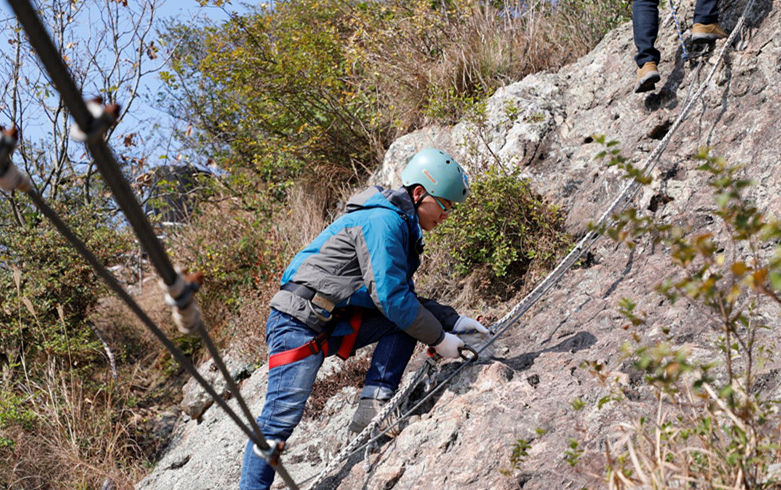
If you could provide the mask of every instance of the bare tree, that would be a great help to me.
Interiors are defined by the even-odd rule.
[[[143,149],[138,146],[137,130],[122,121],[137,104],[142,79],[159,70],[164,63],[157,55],[154,26],[158,8],[162,0],[143,0],[131,2],[120,0],[88,0],[77,2],[66,0],[43,0],[38,3],[40,15],[85,98],[101,97],[106,103],[118,103],[122,108],[119,125],[107,134],[106,138],[119,137],[122,150],[119,160],[126,163],[129,178],[142,173],[147,159]],[[96,169],[83,145],[69,138],[69,114],[61,96],[53,85],[27,40],[24,32],[12,17],[2,21],[3,33],[12,49],[0,51],[0,82],[3,103],[0,107],[0,123],[14,124],[22,130],[15,159],[30,175],[39,192],[54,201],[65,199],[71,202],[92,203],[103,192],[96,180]],[[20,205],[15,196],[8,196],[16,223],[21,224]],[[138,124],[137,118],[127,118]]]

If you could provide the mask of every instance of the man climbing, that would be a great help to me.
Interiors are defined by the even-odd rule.
[[[637,80],[634,92],[639,93],[655,90],[655,84],[661,79],[658,69],[658,64],[660,60],[660,53],[654,46],[657,37],[659,24],[658,9],[659,0],[633,0],[633,27],[634,41],[638,52],[634,59],[638,65]],[[695,8],[691,39],[692,45],[715,42],[716,40],[726,38],[727,34],[718,24],[718,0],[697,0]]]
[[[269,376],[264,408],[257,422],[266,439],[286,441],[300,421],[318,371],[326,355],[335,354],[345,359],[358,348],[376,343],[357,409],[349,427],[351,433],[360,433],[394,394],[418,340],[432,347],[444,358],[457,358],[464,343],[455,333],[476,330],[487,335],[489,331],[476,320],[459,315],[453,308],[416,296],[412,277],[419,265],[423,246],[422,230],[430,231],[446,219],[456,203],[464,203],[469,192],[468,178],[460,165],[446,153],[435,149],[425,149],[414,155],[402,172],[403,187],[394,190],[372,187],[352,198],[347,205],[346,213],[330,225],[309,245],[297,254],[283,274],[281,289],[272,300],[266,331],[269,354]],[[274,468],[254,452],[251,440],[245,449],[240,488],[244,490],[269,489],[274,478]]]

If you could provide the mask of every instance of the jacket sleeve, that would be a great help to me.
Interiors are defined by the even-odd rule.
[[[444,335],[444,330],[440,322],[427,308],[423,306],[411,288],[407,278],[407,246],[404,231],[407,226],[398,215],[394,214],[385,219],[370,219],[358,228],[355,238],[357,256],[365,286],[375,305],[386,317],[411,336],[429,345],[437,344]]]
[[[419,298],[420,303],[435,316],[442,325],[445,331],[450,332],[452,331],[460,315],[455,309],[447,305],[441,304],[434,300],[420,297]]]

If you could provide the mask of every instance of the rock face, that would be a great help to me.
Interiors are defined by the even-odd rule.
[[[180,406],[186,415],[195,420],[199,420],[204,412],[215,402],[201,385],[192,378],[183,386],[183,399]],[[214,388],[215,392],[224,397],[229,396],[226,382],[217,365],[210,359],[198,368],[199,374]],[[253,370],[251,365],[244,360],[236,359],[227,354],[223,360],[228,371],[234,380],[240,381],[248,377]]]
[[[401,434],[369,457],[369,472],[357,454],[319,488],[364,489],[526,489],[601,488],[604,446],[622,415],[609,405],[598,411],[594,403],[608,393],[579,365],[588,361],[601,361],[620,383],[637,414],[655,410],[647,392],[635,386],[637,379],[619,349],[630,338],[616,305],[622,297],[633,298],[648,315],[645,336],[662,338],[661,328],[672,328],[676,344],[689,347],[694,356],[704,357],[713,351],[714,336],[698,310],[685,302],[662,304],[652,288],[671,269],[665,251],[646,243],[631,250],[600,240],[587,264],[569,272],[521,321],[502,336],[493,362],[467,367],[411,419]],[[619,173],[593,158],[602,148],[590,138],[595,132],[619,140],[624,155],[638,164],[645,160],[676,117],[690,91],[694,92],[712,66],[715,55],[705,61],[696,77],[693,65],[683,62],[674,27],[669,19],[662,25],[657,46],[663,54],[661,91],[646,96],[632,93],[635,71],[631,24],[615,29],[591,53],[556,73],[538,73],[498,91],[487,105],[484,124],[465,122],[451,128],[435,126],[401,138],[390,149],[375,182],[398,185],[398,169],[416,150],[431,146],[444,148],[470,167],[492,162],[521,167],[537,191],[568,212],[567,225],[573,234],[583,233],[588,222],[596,220],[625,184]],[[699,231],[722,232],[710,215],[712,196],[692,157],[703,145],[734,163],[744,163],[747,174],[757,182],[754,197],[760,208],[772,215],[781,213],[781,132],[781,34],[778,1],[757,0],[739,37],[688,120],[672,137],[670,145],[654,171],[655,183],[636,198],[634,204],[659,218],[692,225]],[[201,423],[181,417],[173,444],[153,473],[137,485],[137,490],[237,488],[246,437],[216,408],[204,412]],[[317,419],[304,422],[293,435],[283,461],[296,480],[301,482],[322,468],[340,443],[357,400],[355,388],[335,393]],[[243,383],[242,391],[255,414],[261,412],[266,371],[264,366]],[[519,469],[510,467],[511,446],[520,439],[532,441],[529,455]],[[564,457],[570,437],[582,442],[583,462],[573,470]],[[743,4],[725,6],[720,23],[730,31],[742,13]],[[778,391],[778,377],[766,366],[767,392]],[[683,1],[678,15],[691,17],[692,1]],[[577,411],[571,404],[578,397],[587,408]],[[451,371],[455,364],[443,364],[441,377]],[[778,317],[778,310],[769,310],[768,318]],[[341,364],[328,360],[334,370]]]

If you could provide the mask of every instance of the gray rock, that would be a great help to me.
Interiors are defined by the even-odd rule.
[[[183,388],[183,399],[181,403],[182,410],[192,419],[198,420],[208,408],[215,402],[208,392],[192,377]],[[200,375],[211,385],[215,392],[224,397],[229,397],[228,385],[212,358],[197,368]],[[255,370],[251,362],[228,355],[223,360],[234,381],[239,381],[248,377]]]

